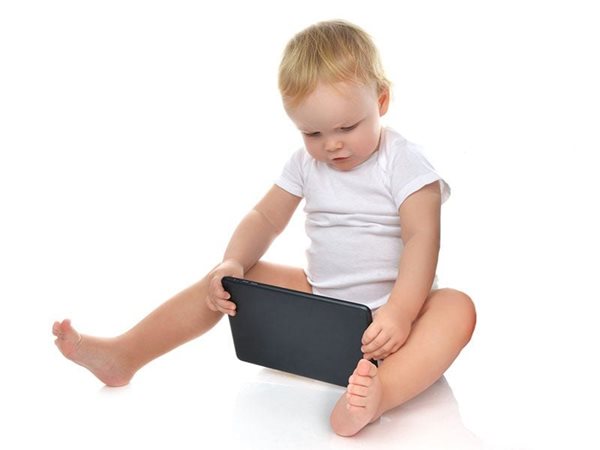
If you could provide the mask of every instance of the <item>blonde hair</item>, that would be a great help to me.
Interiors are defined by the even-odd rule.
[[[342,20],[334,20],[315,24],[296,34],[287,44],[279,69],[279,87],[284,103],[289,106],[296,106],[312,92],[320,81],[330,84],[343,81],[348,81],[366,84],[374,82],[378,95],[390,88],[390,82],[385,76],[378,52],[370,36],[357,26]]]

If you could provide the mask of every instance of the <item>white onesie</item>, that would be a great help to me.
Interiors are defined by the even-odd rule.
[[[338,171],[312,158],[303,147],[295,152],[286,164],[282,173],[276,184],[290,193],[305,198],[306,232],[310,240],[307,256],[306,274],[315,294],[361,303],[375,309],[386,303],[397,277],[399,261],[403,248],[400,232],[399,207],[407,197],[426,185],[439,180],[443,202],[450,196],[450,188],[424,157],[417,146],[409,142],[392,129],[383,128],[379,149],[366,161],[350,171]]]

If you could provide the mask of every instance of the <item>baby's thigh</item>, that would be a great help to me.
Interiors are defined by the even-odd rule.
[[[245,274],[245,278],[256,282],[273,285],[309,293],[312,293],[312,288],[308,281],[303,269],[263,261],[259,261]]]

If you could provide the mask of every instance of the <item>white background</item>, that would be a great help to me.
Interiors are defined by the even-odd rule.
[[[599,17],[589,1],[417,1],[305,1],[300,2],[6,1],[0,3],[0,293],[2,364],[0,394],[1,448],[203,448],[216,439],[238,448],[468,448],[599,448],[593,428],[598,418],[598,272],[599,230],[596,155],[600,149]],[[451,185],[454,193],[443,209],[443,240],[438,273],[442,284],[466,291],[476,300],[480,320],[472,342],[445,376],[449,386],[441,385],[352,440],[338,438],[327,428],[327,415],[340,391],[237,362],[224,320],[212,333],[150,364],[124,389],[106,389],[86,371],[64,360],[55,349],[50,331],[53,320],[69,317],[85,333],[110,336],[125,331],[156,306],[203,275],[218,261],[237,222],[270,186],[291,153],[302,141],[283,111],[276,85],[277,66],[285,43],[296,32],[318,20],[341,18],[358,23],[374,37],[393,85],[393,102],[384,122],[427,149],[428,157]],[[266,256],[269,260],[302,266],[304,242],[301,212]]]

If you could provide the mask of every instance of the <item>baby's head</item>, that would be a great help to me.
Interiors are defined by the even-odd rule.
[[[299,33],[288,43],[280,66],[279,85],[285,109],[291,119],[302,133],[307,151],[316,159],[340,170],[351,170],[364,162],[378,149],[381,132],[380,118],[387,110],[389,99],[389,82],[384,75],[377,51],[369,36],[358,27],[343,21],[330,21],[316,24]]]
[[[385,76],[378,52],[369,35],[357,26],[340,20],[317,23],[300,32],[287,43],[279,70],[279,87],[285,107],[293,108],[303,101],[320,83],[331,85],[341,82],[349,82],[373,86],[378,96],[389,91],[390,83]]]

